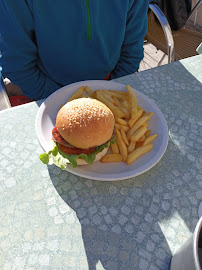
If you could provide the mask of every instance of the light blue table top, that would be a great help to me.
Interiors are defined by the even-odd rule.
[[[190,237],[198,220],[197,208],[202,198],[202,70],[202,55],[114,80],[118,82],[128,84],[147,95],[155,102],[166,118],[170,136],[167,151],[159,163],[149,171],[137,177],[122,181],[108,182],[93,181],[76,176],[53,166],[46,166],[42,164],[38,157],[43,151],[38,142],[35,131],[35,119],[38,108],[42,101],[34,102],[0,112],[0,136],[1,140],[0,163],[0,269],[6,270],[71,269],[98,269],[117,270],[115,269],[168,270],[172,254]]]

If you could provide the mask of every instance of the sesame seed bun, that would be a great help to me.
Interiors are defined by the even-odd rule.
[[[69,143],[75,147],[79,148],[84,149],[101,145],[108,141],[111,137],[113,132],[114,126],[114,117],[112,112],[107,106],[95,99],[87,98],[78,98],[80,99],[73,100],[64,105],[60,110],[57,115],[56,120],[56,125],[61,136]]]

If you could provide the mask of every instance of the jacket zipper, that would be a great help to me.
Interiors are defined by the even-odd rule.
[[[86,0],[86,5],[87,19],[88,33],[88,40],[91,40],[91,20],[90,15],[89,4],[89,0]]]

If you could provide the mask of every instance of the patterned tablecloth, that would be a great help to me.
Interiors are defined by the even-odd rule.
[[[202,56],[196,56],[184,60],[132,75],[120,78],[114,81],[130,85],[153,99],[166,118],[170,136],[167,151],[159,163],[149,171],[137,177],[122,181],[108,182],[95,181],[82,178],[61,170],[54,166],[46,166],[42,164],[38,157],[42,150],[36,137],[35,128],[35,119],[38,108],[42,101],[34,102],[0,112],[0,136],[1,140],[0,163],[0,269],[7,270],[70,269],[89,270],[100,269],[114,270],[118,269],[165,270],[169,269],[169,265],[172,254],[186,241],[193,232],[198,219],[197,211],[199,203],[202,199],[202,64]]]

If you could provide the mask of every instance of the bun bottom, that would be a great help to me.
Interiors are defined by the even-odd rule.
[[[100,160],[103,156],[105,156],[107,152],[109,147],[108,148],[104,148],[102,152],[100,152],[97,154],[95,159],[93,163]],[[84,159],[78,158],[77,161],[77,165],[89,165]]]

